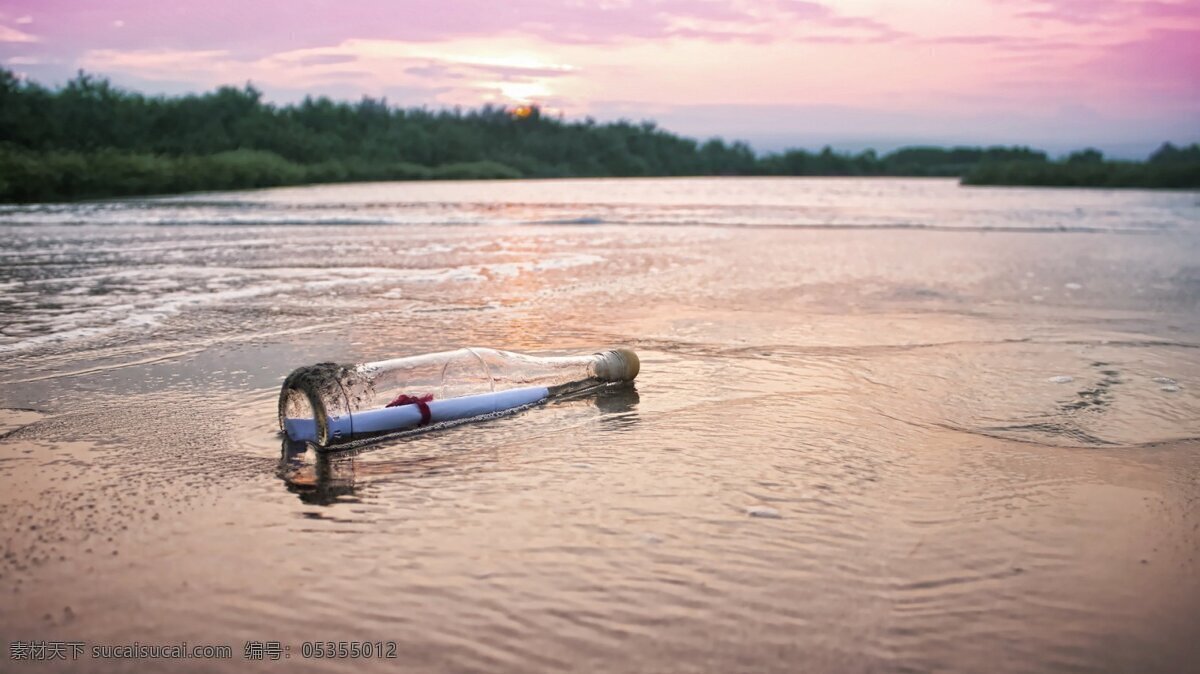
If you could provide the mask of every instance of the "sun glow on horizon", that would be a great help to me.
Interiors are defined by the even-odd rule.
[[[500,93],[514,102],[523,105],[529,105],[540,99],[545,99],[550,96],[550,92],[546,85],[540,82],[483,82],[480,86],[496,88]]]

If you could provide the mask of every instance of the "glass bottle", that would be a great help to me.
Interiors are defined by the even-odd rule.
[[[279,426],[291,440],[312,442],[325,447],[436,423],[480,416],[535,404],[545,399],[615,383],[633,381],[641,367],[637,355],[629,349],[614,349],[587,356],[539,357],[485,348],[470,348],[354,365],[323,363],[296,369],[284,380],[279,401]]]

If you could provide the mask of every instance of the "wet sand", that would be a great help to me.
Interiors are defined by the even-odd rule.
[[[960,188],[947,181],[692,181],[678,180],[329,187],[0,212],[0,230],[14,244],[1,260],[0,309],[0,640],[63,640],[94,644],[229,644],[233,659],[172,661],[173,670],[236,672],[281,666],[244,660],[245,642],[275,640],[289,647],[289,665],[308,671],[992,671],[1185,672],[1200,655],[1194,632],[1200,609],[1200,204],[1195,195]],[[627,344],[643,358],[636,387],[554,403],[513,416],[331,454],[286,447],[276,429],[275,400],[282,377],[297,364],[375,359],[462,345],[562,354]],[[314,641],[396,642],[396,660],[306,659],[302,644]],[[4,671],[141,671],[166,668],[162,661],[90,660],[73,663],[5,663]]]

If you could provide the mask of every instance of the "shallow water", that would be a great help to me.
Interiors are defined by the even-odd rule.
[[[303,641],[396,641],[398,658],[364,663],[415,671],[1186,671],[1200,654],[1194,631],[1200,612],[1200,201],[1195,193],[964,188],[945,180],[684,179],[343,185],[0,210],[0,486],[0,640],[232,645],[233,660],[172,662],[183,670],[236,672],[273,666],[242,660],[245,641],[280,640],[306,669],[357,672],[363,661],[303,658]],[[376,359],[461,345],[558,354],[626,344],[643,356],[637,387],[559,402],[511,416],[335,454],[286,451],[276,430],[275,399],[283,375],[299,364]],[[89,661],[86,671],[144,671],[147,661]]]

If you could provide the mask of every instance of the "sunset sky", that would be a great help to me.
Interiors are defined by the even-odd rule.
[[[276,102],[295,101],[307,92],[354,100],[364,94],[387,97],[393,104],[441,106],[536,102],[567,117],[654,119],[668,129],[691,136],[745,139],[764,151],[788,146],[886,149],[908,143],[1028,143],[1057,152],[1092,144],[1117,155],[1142,156],[1165,139],[1180,143],[1200,141],[1200,0],[914,0],[894,2],[879,0],[439,0],[208,0],[202,4],[156,0],[1,0],[0,5],[0,57],[5,67],[42,83],[60,84],[80,68],[110,77],[121,85],[152,93],[180,93],[251,81]]]

